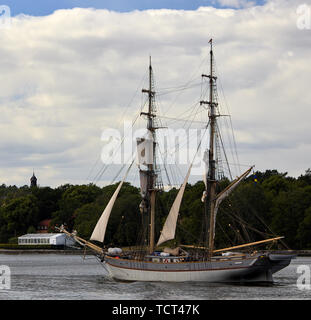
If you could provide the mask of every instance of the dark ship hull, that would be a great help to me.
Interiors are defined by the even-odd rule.
[[[158,256],[148,256],[142,260],[133,260],[129,257],[119,257],[105,256],[104,261],[105,266],[111,277],[116,280],[127,281],[155,281],[178,282],[198,281],[213,282],[273,282],[273,274],[289,265],[294,255],[274,254],[258,254],[229,257],[214,257],[208,261],[187,261],[182,257],[159,258]]]

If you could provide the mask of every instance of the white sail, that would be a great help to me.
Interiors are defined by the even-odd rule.
[[[187,182],[188,181],[192,166],[192,164],[191,164],[184,181],[178,193],[172,206],[170,211],[163,228],[159,239],[157,245],[158,246],[163,243],[169,240],[174,239],[175,235],[176,225],[180,207]]]
[[[215,235],[215,229],[216,217],[219,206],[222,201],[236,188],[245,177],[249,174],[253,167],[251,167],[239,177],[235,180],[221,192],[217,195],[215,202],[214,213],[214,237]]]
[[[140,165],[144,165],[146,166],[153,163],[153,148],[154,142],[151,132],[150,134],[149,130],[146,138],[137,138],[137,163],[140,167]]]
[[[132,165],[133,164],[131,164],[126,173],[123,179],[119,184],[113,195],[107,205],[102,214],[95,227],[91,236],[90,240],[96,240],[100,242],[104,242],[104,239],[107,226],[110,215],[115,202],[121,188],[125,180]]]

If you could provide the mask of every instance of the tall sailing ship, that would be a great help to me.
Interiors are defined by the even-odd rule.
[[[139,208],[144,221],[143,225],[147,227],[148,244],[146,249],[123,251],[117,248],[110,248],[106,250],[90,241],[94,240],[104,244],[106,229],[112,209],[129,171],[130,167],[114,193],[96,225],[89,241],[82,239],[75,233],[70,233],[62,226],[61,231],[66,233],[82,245],[91,249],[100,259],[109,274],[113,279],[125,281],[163,281],[176,282],[195,281],[218,282],[242,282],[257,281],[272,282],[274,273],[289,265],[294,255],[290,253],[260,252],[253,250],[245,250],[260,245],[276,242],[283,238],[281,236],[215,250],[215,231],[217,212],[221,204],[241,182],[250,174],[252,166],[221,191],[217,193],[216,155],[215,136],[217,132],[218,105],[215,95],[217,78],[214,73],[213,43],[210,39],[210,74],[201,76],[207,79],[209,86],[209,101],[202,100],[199,104],[207,106],[209,119],[206,127],[209,131],[209,145],[204,157],[208,168],[204,181],[205,189],[202,199],[206,216],[208,220],[206,224],[208,228],[205,238],[205,245],[200,247],[192,245],[186,245],[173,248],[163,248],[163,244],[175,238],[176,226],[185,189],[192,168],[191,164],[171,208],[157,242],[155,238],[155,208],[157,194],[162,187],[158,177],[158,169],[156,161],[156,130],[159,128],[156,123],[156,114],[154,104],[155,94],[153,86],[153,72],[150,60],[149,71],[149,88],[141,91],[148,94],[148,112],[140,112],[147,120],[147,135],[143,138],[137,140],[137,150],[138,154],[142,201]]]

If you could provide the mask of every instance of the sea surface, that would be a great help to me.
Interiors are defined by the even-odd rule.
[[[297,285],[297,279],[302,274],[297,272],[300,265],[311,267],[311,257],[298,257],[287,267],[274,275],[275,282],[270,285],[239,285],[196,283],[144,283],[140,282],[124,283],[110,280],[105,270],[95,257],[75,255],[61,254],[0,254],[0,265],[9,266],[11,274],[11,289],[0,289],[0,300],[131,300],[261,300],[302,300],[311,299],[311,290],[300,290]]]

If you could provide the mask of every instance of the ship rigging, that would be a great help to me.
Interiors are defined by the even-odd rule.
[[[220,191],[217,184],[224,176],[224,172],[220,149],[223,145],[221,136],[217,121],[222,115],[219,110],[217,92],[213,44],[212,38],[210,44],[209,64],[210,73],[201,75],[203,82],[208,84],[208,98],[200,100],[198,105],[207,112],[208,120],[204,126],[204,132],[209,132],[208,146],[204,151],[203,159],[206,169],[203,182],[205,187],[202,197],[204,208],[202,223],[203,237],[200,245],[180,244],[174,248],[162,247],[170,241],[175,239],[177,223],[184,194],[191,172],[194,161],[202,144],[202,138],[199,142],[194,155],[182,184],[171,207],[156,243],[155,223],[157,194],[163,190],[163,183],[158,158],[157,130],[164,129],[159,120],[155,100],[156,96],[151,58],[149,62],[148,89],[142,89],[142,93],[147,95],[147,111],[140,110],[140,116],[146,119],[146,134],[141,138],[137,138],[137,162],[139,174],[141,198],[139,209],[142,220],[141,247],[123,252],[119,250],[104,249],[90,241],[96,241],[104,244],[106,229],[113,206],[133,164],[133,160],[104,210],[94,229],[89,241],[82,239],[75,234],[67,232],[62,226],[61,230],[74,238],[81,244],[93,250],[105,266],[111,277],[118,280],[139,281],[204,281],[213,282],[226,281],[272,281],[272,274],[287,266],[294,256],[290,254],[276,254],[272,252],[260,253],[256,251],[233,253],[237,249],[251,248],[255,246],[280,241],[283,237],[278,235],[271,238],[231,246],[220,249],[215,249],[215,241],[217,214],[221,205],[245,178],[251,173],[253,166],[249,168]],[[184,90],[187,86],[181,86],[176,90]],[[226,153],[223,154],[227,161]]]

